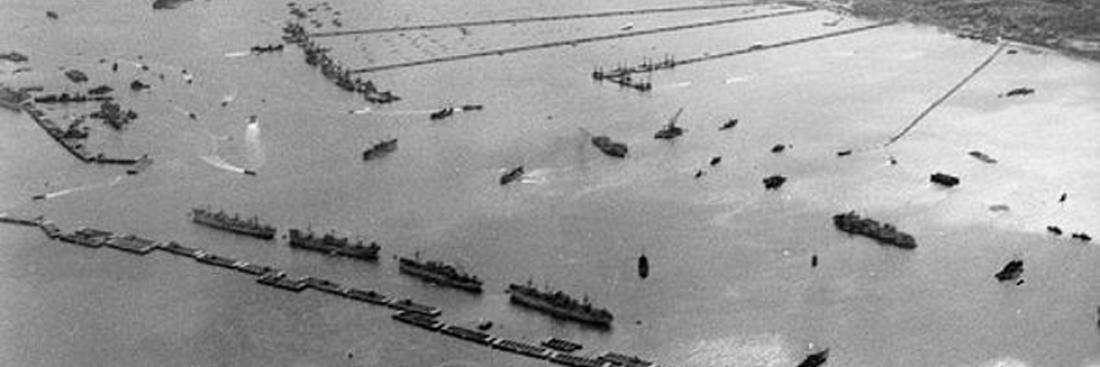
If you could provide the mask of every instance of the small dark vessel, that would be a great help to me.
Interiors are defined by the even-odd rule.
[[[1014,280],[1020,277],[1024,270],[1023,267],[1023,261],[1020,259],[1014,259],[1005,265],[1003,269],[995,274],[995,278],[999,281],[1005,281]]]
[[[275,227],[260,223],[257,217],[245,219],[240,218],[236,215],[230,215],[222,211],[215,212],[205,209],[197,208],[193,208],[191,214],[193,222],[210,227],[236,233],[243,234],[263,239],[272,239],[277,231]]]
[[[1046,228],[1047,231],[1056,235],[1062,235],[1063,233],[1062,229],[1061,229],[1057,226],[1052,225],[1048,225]]]
[[[438,120],[443,119],[450,116],[454,114],[454,108],[450,107],[447,107],[435,112],[430,114],[430,120]]]
[[[705,173],[703,170],[697,170],[695,174],[692,176],[696,179],[698,179],[702,177]]]
[[[829,352],[829,348],[827,348],[819,352],[807,355],[807,356],[797,367],[817,367],[823,365],[827,360]]]
[[[781,187],[785,182],[787,180],[786,177],[779,175],[774,175],[763,179],[763,183],[767,191],[768,190],[775,190]]]
[[[990,156],[980,151],[974,150],[968,152],[968,156],[969,155],[985,163],[992,164],[996,164],[998,161]]]
[[[255,171],[247,169],[243,169],[243,174],[252,176],[256,176],[257,174]]]
[[[717,129],[720,131],[722,130],[726,130],[734,127],[738,124],[739,120],[735,118],[731,118]]]
[[[604,154],[617,158],[625,158],[627,150],[626,144],[611,141],[611,138],[604,135],[600,135],[592,138],[592,145],[594,145]]]
[[[492,328],[494,322],[487,320],[481,322],[477,325],[477,329],[482,331],[486,331]]]
[[[138,91],[151,88],[151,86],[142,82],[139,80],[134,80],[130,85],[130,89],[134,91]]]
[[[500,178],[500,185],[506,185],[517,180],[521,179],[525,172],[523,166],[519,166],[505,174]]]
[[[779,153],[783,152],[786,148],[786,146],[782,144],[776,144],[771,148],[771,152],[774,153]]]
[[[52,11],[47,11],[46,14],[47,17],[51,19],[55,19],[55,20],[59,18],[59,16],[56,12]]]
[[[645,279],[649,276],[649,263],[647,258],[643,253],[638,259],[638,273],[641,279]]]
[[[837,156],[847,156],[851,154],[852,154],[852,150],[848,149],[850,150],[837,151]]]
[[[685,130],[675,125],[676,122],[683,111],[682,106],[674,115],[665,126],[654,135],[655,139],[671,140],[682,135]]]
[[[568,353],[571,353],[578,350],[583,349],[583,345],[575,342],[563,339],[552,337],[540,341],[540,344],[545,347]]]
[[[1075,233],[1071,234],[1072,238],[1080,240],[1084,242],[1088,242],[1091,241],[1091,237],[1087,234],[1083,232],[1079,232],[1081,233]]]
[[[363,160],[370,160],[382,157],[396,150],[397,148],[397,139],[395,138],[390,140],[386,140],[378,143],[363,152]]]
[[[1004,98],[1005,97],[1024,96],[1029,95],[1035,92],[1035,90],[1031,88],[1022,87],[1018,88],[1015,88],[1004,94]]]
[[[838,230],[851,234],[856,234],[868,237],[881,243],[893,245],[905,249],[913,249],[917,247],[917,243],[911,235],[898,230],[892,225],[888,223],[881,223],[869,218],[862,218],[852,210],[850,212],[839,214],[833,216],[833,221]]]
[[[47,195],[45,194],[35,194],[37,195],[32,196],[32,200],[42,200],[46,199]]]
[[[462,111],[467,111],[482,110],[484,106],[477,104],[467,104],[469,105],[464,105],[460,107],[461,112]]]
[[[88,91],[89,96],[90,95],[101,95],[109,93],[113,91],[113,88],[110,87],[106,85],[100,85],[99,87],[93,88]]]
[[[960,181],[958,178],[944,173],[937,172],[930,176],[930,181],[947,187],[952,187],[958,184]]]
[[[713,166],[714,166],[720,163],[722,159],[722,157],[720,156],[714,156],[710,161],[710,165]]]

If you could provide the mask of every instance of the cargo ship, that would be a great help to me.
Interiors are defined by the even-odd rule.
[[[684,129],[675,125],[676,122],[683,111],[682,106],[663,128],[653,135],[655,139],[670,140],[680,136],[684,133]]]
[[[839,214],[833,216],[834,225],[840,230],[852,234],[864,235],[881,243],[893,245],[905,249],[913,249],[917,247],[915,239],[909,234],[899,231],[892,225],[888,223],[880,223],[872,219],[866,218],[862,218],[853,211],[847,213]]]
[[[476,293],[480,293],[482,290],[483,281],[472,275],[467,274],[458,270],[454,266],[435,261],[428,261],[420,262],[418,256],[413,259],[402,257],[399,258],[399,271],[403,273],[441,285]]]
[[[192,208],[192,221],[196,223],[210,227],[227,231],[251,236],[267,240],[274,238],[276,232],[276,228],[272,226],[260,223],[258,218],[254,217],[247,219],[242,219],[236,214],[231,216],[222,211],[214,212],[205,209],[197,208]]]
[[[394,139],[382,141],[374,145],[363,152],[363,159],[366,161],[382,157],[396,150],[397,148],[397,140],[395,137]]]
[[[543,312],[555,317],[583,322],[596,326],[609,327],[613,319],[613,315],[608,310],[596,307],[587,301],[579,301],[560,291],[553,292],[536,289],[530,282],[526,285],[509,284],[510,301],[517,304]]]
[[[378,253],[381,247],[376,243],[372,242],[368,245],[363,245],[362,240],[352,244],[348,238],[343,238],[337,237],[332,234],[326,234],[322,236],[316,236],[313,232],[304,233],[297,229],[291,229],[289,232],[291,247],[320,252],[332,255],[337,255],[372,261],[378,259]]]

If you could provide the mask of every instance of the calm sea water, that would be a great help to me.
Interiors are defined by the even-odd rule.
[[[684,58],[867,24],[850,18],[833,29],[820,24],[837,16],[823,12],[384,72],[367,76],[405,100],[353,115],[367,104],[325,82],[296,49],[264,56],[228,57],[255,44],[277,43],[286,5],[276,2],[193,1],[172,12],[121,0],[68,2],[10,0],[0,5],[0,51],[17,50],[30,56],[32,72],[13,75],[5,63],[0,82],[76,91],[58,69],[75,67],[89,73],[91,86],[107,83],[140,117],[124,134],[96,128],[93,144],[119,154],[151,153],[157,162],[147,173],[118,179],[121,169],[82,165],[64,152],[25,116],[0,110],[0,211],[49,217],[65,227],[86,225],[202,247],[213,252],[444,307],[444,321],[467,326],[493,319],[493,334],[531,342],[553,335],[581,341],[587,353],[616,350],[675,366],[791,366],[817,347],[832,347],[830,366],[1088,366],[1100,363],[1095,309],[1100,302],[1100,256],[1093,246],[1045,235],[1045,225],[1100,234],[1098,183],[1100,67],[1044,52],[1004,55],[896,145],[876,149],[994,49],[908,24],[679,68],[651,76],[655,91],[645,95],[590,81],[590,70],[670,54]],[[45,240],[38,231],[6,226],[0,230],[0,364],[15,366],[528,366],[545,365],[394,323],[386,310],[311,292],[291,294],[259,286],[249,277],[158,253],[139,258],[107,249],[89,250]],[[400,33],[323,39],[337,58],[357,67],[606,33],[632,22],[636,29],[779,11],[784,7],[760,6],[724,10]],[[674,2],[616,2],[350,1],[329,1],[347,28],[660,6]],[[196,204],[255,214],[283,228],[307,226],[358,234],[383,244],[383,260],[375,265],[291,251],[285,243],[256,241],[195,226],[185,215]],[[503,287],[529,279],[592,299],[617,315],[612,331],[593,330],[509,306]],[[399,276],[391,256],[415,253],[455,263],[487,279],[487,293],[476,297]],[[854,209],[895,224],[916,235],[921,247],[908,253],[844,235],[831,228],[830,215]],[[609,135],[631,146],[627,160],[608,159],[592,148],[584,131]],[[998,285],[991,274],[1017,255],[1027,263],[1023,285]],[[672,142],[655,141],[651,135],[681,106],[687,135]],[[383,160],[362,163],[358,154],[371,143],[399,137],[400,150]],[[432,122],[426,114],[444,105],[482,103],[486,109]],[[522,164],[530,173],[523,183],[502,188],[496,183],[503,170]],[[937,170],[961,176],[962,185],[944,190],[926,181]],[[791,178],[780,191],[765,192],[759,180],[774,173]],[[651,277],[638,280],[634,260],[644,252],[651,261]],[[1036,94],[1014,100],[996,95],[1020,86],[1034,87]],[[131,93],[125,86],[136,77],[153,85],[151,92]],[[965,154],[980,149],[1001,161],[987,166]],[[731,131],[716,131],[729,116],[742,121]],[[57,118],[90,107],[55,108]],[[255,178],[230,171],[233,167],[255,168]],[[793,146],[781,155],[768,152],[775,143]],[[54,193],[49,201],[29,201],[37,193]],[[858,154],[837,159],[835,151],[850,148]],[[259,125],[248,128],[247,116],[257,114]],[[721,165],[706,166],[712,156],[723,156]],[[813,253],[822,263],[810,269]]]

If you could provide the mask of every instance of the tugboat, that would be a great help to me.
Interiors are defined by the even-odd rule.
[[[289,243],[291,247],[299,248],[333,255],[337,255],[372,261],[377,260],[380,247],[377,243],[372,242],[368,245],[363,245],[363,241],[358,241],[354,244],[346,237],[343,238],[337,237],[330,233],[322,236],[316,236],[313,232],[305,233],[297,229],[291,229],[289,232],[290,239]]]
[[[521,179],[525,172],[523,166],[519,166],[505,174],[500,178],[500,185],[506,185],[517,180]]]
[[[390,140],[386,140],[376,144],[363,152],[363,159],[366,161],[382,157],[396,150],[397,148],[397,139],[395,138]]]
[[[450,107],[447,107],[435,112],[430,114],[430,120],[438,120],[446,118],[454,114],[454,108]]]
[[[192,208],[192,222],[214,228],[255,237],[262,239],[269,240],[273,238],[277,230],[272,226],[260,223],[257,217],[242,219],[236,214],[231,216],[222,211],[213,212],[206,209],[196,208]]]
[[[1063,233],[1062,229],[1060,227],[1052,225],[1048,225],[1046,228],[1047,231],[1054,234],[1055,235],[1062,235]]]
[[[816,353],[810,354],[797,366],[799,367],[817,367],[823,365],[827,360],[829,352],[828,348]]]
[[[683,111],[683,107],[681,107],[673,116],[665,126],[654,135],[655,139],[669,140],[673,139],[682,135],[685,130],[675,125],[676,122]]]
[[[766,190],[776,190],[782,186],[786,182],[787,178],[781,175],[772,175],[762,180]]]
[[[888,223],[881,223],[869,218],[862,218],[852,210],[851,212],[834,215],[833,220],[837,229],[850,234],[855,234],[865,236],[875,240],[881,243],[893,245],[903,249],[913,249],[917,247],[915,239],[909,234],[899,231],[892,225]]]
[[[560,291],[553,292],[547,291],[540,291],[529,282],[525,285],[509,284],[510,302],[546,313],[554,317],[572,320],[602,327],[609,327],[614,318],[611,312],[605,309],[596,307],[587,301],[579,301]]]
[[[629,150],[626,144],[612,141],[608,136],[596,136],[592,138],[592,142],[600,151],[609,156],[619,158],[624,158]]]
[[[1014,280],[1018,279],[1023,272],[1023,261],[1020,259],[1014,259],[1006,264],[1003,269],[995,274],[994,276],[997,280],[1002,282],[1007,281]]]
[[[640,278],[645,279],[649,276],[649,263],[647,258],[643,253],[638,259],[638,271]]]
[[[483,282],[475,276],[458,271],[454,266],[435,261],[427,261],[423,262],[419,261],[419,253],[413,259],[402,257],[399,258],[399,271],[403,273],[435,283],[440,285],[452,287],[471,292],[480,293]]]

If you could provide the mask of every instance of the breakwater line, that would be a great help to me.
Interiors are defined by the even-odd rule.
[[[397,32],[419,30],[429,30],[433,29],[483,26],[567,20],[637,15],[688,11],[709,10],[737,7],[760,6],[755,3],[720,3],[718,4],[696,5],[672,7],[639,9],[557,15],[547,16],[539,16],[504,19],[442,23],[353,30],[318,32],[307,34],[311,37],[330,37],[339,36]]]
[[[549,48],[568,46],[575,46],[581,44],[669,32],[714,26],[754,20],[785,16],[805,13],[818,10],[811,8],[802,9],[754,16],[730,18],[671,26],[635,31],[618,33],[556,41],[476,52],[400,63],[368,67],[351,70],[350,73],[366,73],[419,66],[423,65],[456,61],[468,59],[530,51]]]
[[[618,67],[608,71],[598,70],[593,73],[593,78],[600,80],[606,80],[614,78],[621,78],[630,74],[654,72],[659,70],[670,69],[680,66],[756,52],[832,38],[862,32],[896,24],[896,19],[880,23],[800,38],[769,44],[757,44],[749,47],[736,50],[684,59],[676,59],[669,57],[660,62],[645,62],[637,66],[629,67]],[[726,84],[729,84],[732,79],[727,79]]]
[[[882,147],[888,146],[898,141],[914,128],[920,122],[936,108],[944,102],[976,76],[985,68],[992,63],[1008,44],[1007,42],[1002,42],[985,60],[976,67],[967,75],[939,98],[932,103],[917,116],[902,130],[897,134],[889,139]]]
[[[576,367],[652,366],[654,362],[631,355],[608,351],[595,355],[582,356],[572,352],[584,348],[581,344],[561,339],[548,337],[537,344],[488,334],[483,327],[472,328],[444,322],[440,319],[443,309],[419,303],[407,298],[398,299],[373,290],[356,288],[323,278],[308,276],[293,276],[279,269],[212,253],[201,248],[186,246],[173,241],[164,242],[131,234],[122,234],[94,228],[82,227],[72,230],[63,230],[53,222],[42,217],[26,218],[0,213],[0,223],[22,226],[37,227],[50,239],[94,250],[106,247],[136,256],[146,256],[154,252],[163,252],[170,255],[192,260],[199,264],[252,276],[258,284],[280,291],[299,293],[306,290],[368,305],[384,307],[396,311],[391,317],[395,321],[458,340],[524,357],[542,360],[565,366]]]

